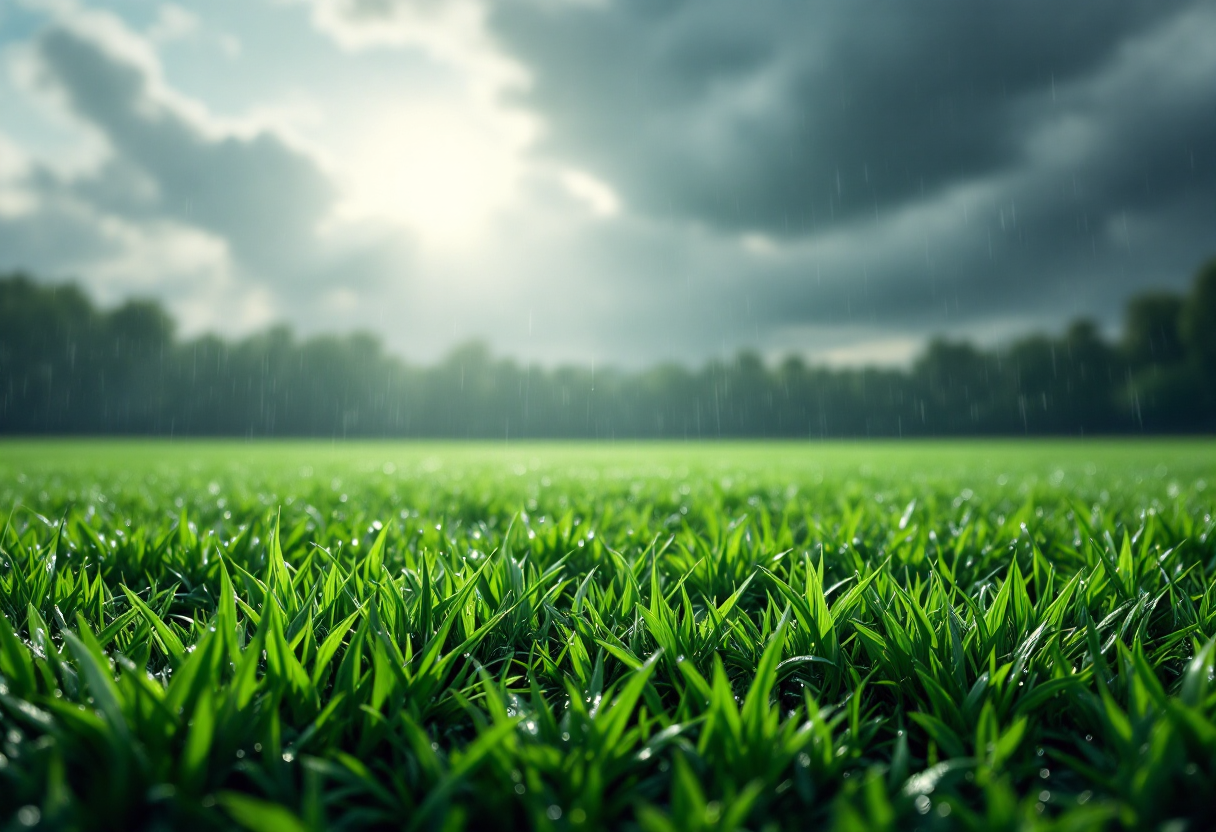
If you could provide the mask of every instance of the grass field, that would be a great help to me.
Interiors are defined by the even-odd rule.
[[[0,507],[10,512],[0,540],[0,828],[227,829],[605,829],[1208,829],[1216,778],[1216,442],[1087,442],[689,445],[506,445],[100,442],[0,442]]]

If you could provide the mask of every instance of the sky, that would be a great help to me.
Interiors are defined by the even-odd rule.
[[[283,321],[302,333],[370,331],[411,361],[429,362],[472,338],[522,360],[638,366],[660,361],[695,363],[748,348],[772,358],[793,353],[828,364],[905,363],[935,334],[993,344],[1088,316],[1114,336],[1125,300],[1143,290],[1184,290],[1200,263],[1216,253],[1216,5],[1207,0],[917,0],[208,0],[199,2],[8,0],[0,4],[0,270],[22,269],[45,281],[75,280],[104,305],[142,296],[163,301],[186,336],[211,331],[237,337]]]

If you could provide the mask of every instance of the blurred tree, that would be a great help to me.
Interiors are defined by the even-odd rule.
[[[1187,360],[1188,347],[1182,332],[1186,298],[1169,293],[1158,292],[1136,296],[1128,303],[1121,349],[1129,362],[1129,376],[1121,395],[1123,409],[1132,415],[1139,428],[1148,431],[1180,431],[1196,428],[1196,391],[1202,389],[1203,383],[1195,366]]]
[[[1216,422],[1216,261],[1203,269],[1185,301],[1162,294],[1133,299],[1119,346],[1109,343],[1092,322],[1076,321],[1060,336],[1033,335],[998,350],[934,338],[909,369],[810,367],[794,355],[773,367],[751,351],[692,370],[671,364],[629,373],[590,366],[547,368],[495,358],[484,343],[462,344],[432,367],[414,367],[389,354],[372,334],[329,335],[300,340],[282,325],[236,341],[209,335],[183,341],[174,337],[173,322],[156,303],[134,300],[112,311],[99,310],[74,286],[44,286],[22,275],[0,278],[0,433],[180,433],[205,435],[523,437],[600,437],[885,436],[1211,430]]]
[[[988,357],[972,344],[937,338],[931,340],[925,351],[913,364],[913,377],[919,387],[918,401],[927,409],[926,421],[931,419],[937,433],[968,433],[984,429],[991,417],[994,401]]]
[[[1169,293],[1153,293],[1135,296],[1128,304],[1124,321],[1123,349],[1133,366],[1140,367],[1151,365],[1171,365],[1184,361],[1185,353],[1180,327],[1184,302],[1182,297]]]
[[[1198,271],[1191,292],[1186,299],[1182,310],[1180,332],[1188,357],[1204,380],[1209,397],[1216,396],[1216,258],[1209,261]]]
[[[1068,429],[1089,433],[1106,431],[1120,427],[1120,409],[1117,404],[1115,392],[1125,374],[1124,366],[1117,351],[1101,336],[1096,324],[1088,320],[1078,320],[1069,325],[1062,342],[1067,356],[1063,391],[1059,394],[1061,403],[1067,402],[1068,418],[1072,421]]]
[[[145,357],[159,354],[171,345],[175,327],[173,321],[163,309],[154,302],[134,300],[126,303],[109,314],[105,318],[110,341],[116,356],[126,354],[138,357]]]

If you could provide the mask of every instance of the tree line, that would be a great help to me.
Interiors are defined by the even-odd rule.
[[[1128,302],[1121,336],[1110,341],[1090,321],[1078,320],[1056,335],[1036,334],[990,350],[962,341],[933,339],[907,369],[815,367],[794,356],[768,366],[752,351],[690,369],[670,363],[639,371],[525,365],[492,355],[482,343],[463,344],[433,366],[417,366],[390,355],[371,334],[298,338],[283,325],[237,341],[209,335],[188,339],[176,338],[173,320],[158,304],[140,299],[103,311],[74,285],[44,285],[18,273],[0,278],[0,434],[25,434],[501,438],[629,438],[816,437],[1159,433],[1196,433],[1216,430],[1216,265],[1216,259],[1200,269],[1188,294],[1153,292]]]

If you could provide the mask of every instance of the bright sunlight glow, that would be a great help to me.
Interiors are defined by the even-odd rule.
[[[351,184],[350,198],[345,211],[351,219],[378,218],[400,223],[418,234],[426,242],[439,245],[462,243],[477,235],[495,212],[511,199],[519,173],[518,152],[527,141],[528,127],[499,114],[488,115],[431,107],[379,116],[359,136],[348,161]]]

